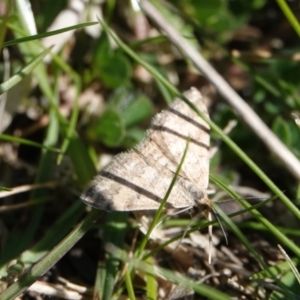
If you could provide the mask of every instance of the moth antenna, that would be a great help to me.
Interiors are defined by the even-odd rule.
[[[226,233],[224,228],[219,217],[218,213],[211,207],[211,210],[214,215],[214,216],[216,219],[221,229],[226,242],[226,245],[228,245],[228,241]]]
[[[209,251],[208,259],[208,263],[211,264],[212,252],[212,232],[213,226],[211,225],[208,226],[209,240],[209,248],[208,253]],[[212,221],[212,217],[211,210],[209,210],[207,214],[207,217],[208,221]]]

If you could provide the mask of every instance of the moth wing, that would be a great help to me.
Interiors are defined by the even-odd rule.
[[[165,196],[168,189],[173,178],[174,174],[167,169],[162,168],[158,169],[148,165],[142,158],[139,153],[132,150],[132,151],[118,155],[93,181],[87,190],[80,196],[84,203],[98,209],[107,210],[126,211],[158,209],[161,202]],[[181,208],[186,207],[191,207],[195,204],[193,198],[183,185],[176,182],[168,198],[167,207]]]
[[[181,172],[182,177],[177,180],[168,198],[167,207],[181,208],[193,206],[195,200],[201,198],[204,194],[208,184],[209,164],[209,125],[203,120],[186,104],[177,98],[169,109],[155,117],[144,141],[132,151],[118,155],[93,181],[89,188],[82,194],[81,198],[86,204],[99,209],[124,211],[157,209],[165,196],[184,152],[188,138],[190,138],[189,148]],[[207,110],[200,93],[194,88],[185,93],[186,97],[208,116]]]
[[[190,139],[189,147],[181,171],[183,175],[197,185],[198,188],[207,189],[209,178],[209,155],[210,129],[209,125],[193,110],[184,102],[177,98],[172,104],[169,109],[155,116],[147,137],[159,146],[166,157],[167,156],[172,163],[167,166],[175,173],[176,168],[180,162],[186,146],[187,140]],[[206,106],[200,93],[197,89],[193,88],[185,92],[185,96],[201,111],[208,117],[208,112]]]

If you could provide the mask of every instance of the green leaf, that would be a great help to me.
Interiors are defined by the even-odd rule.
[[[94,73],[96,77],[99,76],[103,82],[107,87],[113,88],[118,87],[123,84],[127,83],[130,77],[132,72],[132,68],[130,63],[126,56],[121,52],[113,51],[110,46],[106,35],[100,39],[100,43],[97,49],[96,53],[94,57],[95,62],[95,66]]]
[[[95,133],[97,136],[106,146],[111,147],[119,146],[124,136],[125,132],[124,124],[122,119],[119,113],[113,110],[109,109],[104,112],[104,113],[98,121],[94,127]]]
[[[280,114],[280,109],[276,103],[270,101],[266,101],[264,104],[264,107],[267,113],[272,115],[276,115]]]
[[[121,85],[126,83],[131,75],[132,71],[131,66],[127,58],[121,54],[101,60],[103,61],[101,61],[98,65],[99,69],[99,74],[105,85],[111,88],[117,87]]]
[[[254,0],[252,1],[248,1],[252,4],[252,8],[255,9],[259,9],[263,8],[264,4],[265,6],[267,2],[267,0]]]
[[[145,136],[145,131],[142,130],[134,127],[126,130],[126,134],[122,142],[122,147],[127,148],[131,148],[133,147],[142,141]]]
[[[93,60],[94,60],[96,64],[100,64],[104,59],[109,57],[113,55],[113,51],[110,46],[109,40],[106,34],[102,34],[97,43],[95,52]]]
[[[150,99],[146,96],[144,94],[135,92],[130,89],[122,87],[117,90],[116,91],[109,100],[108,107],[115,110],[119,112],[126,127],[129,127],[137,124],[149,117],[152,116],[154,109],[153,105]]]
[[[153,107],[152,103],[149,98],[144,95],[140,94],[134,99],[133,103],[132,101],[123,112],[122,114],[122,118],[126,126],[131,126],[136,124],[151,116],[153,113],[154,108]]]
[[[121,146],[126,148],[130,148],[140,142],[144,136],[144,132],[137,128],[130,128],[153,115],[154,108],[150,99],[143,94],[135,92],[130,89],[122,87],[116,90],[109,99],[105,112],[96,123],[89,131],[90,138],[94,140],[96,139],[100,139],[102,143],[109,147]]]
[[[216,0],[204,1],[194,0],[193,3],[193,8],[195,9],[198,19],[202,22],[206,22],[207,19],[211,17],[216,16],[221,9],[224,5],[222,0]]]

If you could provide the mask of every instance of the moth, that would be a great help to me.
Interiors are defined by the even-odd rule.
[[[207,216],[212,210],[210,201],[206,194],[209,180],[209,159],[210,127],[196,112],[180,99],[175,99],[168,109],[158,114],[154,118],[143,142],[130,151],[117,155],[106,168],[97,175],[87,189],[81,196],[84,203],[97,209],[113,211],[157,210],[165,196],[184,153],[187,142],[189,138],[189,147],[177,180],[168,198],[165,208],[187,209],[196,206],[201,208]],[[183,94],[202,112],[209,118],[207,108],[199,91],[194,87]]]

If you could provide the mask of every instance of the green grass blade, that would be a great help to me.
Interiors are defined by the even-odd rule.
[[[43,59],[50,51],[50,48],[45,50],[38,55],[30,61],[27,65],[14,75],[8,80],[7,81],[0,84],[0,94],[6,92],[14,86],[19,82],[26,76],[32,72],[39,64]]]
[[[134,300],[136,299],[133,286],[132,281],[131,274],[128,268],[127,269],[125,273],[125,281],[128,295],[130,300]],[[152,298],[148,298],[146,299],[150,299]]]
[[[127,229],[127,225],[128,212],[112,212],[107,214],[107,221],[104,227],[103,244],[105,245],[111,243],[119,247],[124,248],[124,240]],[[101,299],[108,300],[112,299],[112,295],[114,291],[115,285],[117,281],[119,273],[119,262],[117,258],[113,254],[109,253],[107,258],[105,262],[105,278],[103,279],[104,283],[102,295]]]
[[[79,182],[82,187],[85,187],[90,181],[96,173],[96,169],[90,157],[86,148],[81,140],[78,136],[74,134],[71,139],[70,142],[70,146],[68,149],[68,154],[69,154]]]
[[[52,152],[59,153],[60,151],[59,149],[52,147],[48,147],[44,145],[25,139],[17,137],[4,134],[0,134],[0,140],[6,141],[14,143],[17,143],[30,146],[39,148],[47,150]]]
[[[294,29],[298,36],[300,37],[300,25],[297,18],[289,7],[285,0],[276,0],[277,3],[286,17],[289,22]]]
[[[158,284],[157,279],[155,275],[151,274],[147,273],[145,277],[146,285],[146,291],[147,299],[156,300],[158,295]],[[155,274],[154,267],[155,269],[154,259],[151,257],[150,257],[145,261],[150,265],[148,266],[152,266],[153,270],[153,273]]]
[[[47,37],[55,35],[72,30],[80,29],[85,27],[95,25],[99,23],[97,22],[88,22],[86,23],[79,24],[72,26],[63,28],[58,30],[47,32],[42,33],[34,35],[26,36],[28,37],[19,38],[5,42],[2,47],[6,47],[10,46],[15,45],[26,42],[37,40]]]
[[[80,94],[81,88],[80,82],[78,77],[73,76],[75,82],[76,88],[76,94],[74,104],[72,110],[70,121],[68,124],[61,148],[61,155],[60,153],[57,159],[57,164],[60,164],[63,158],[64,153],[66,152],[71,142],[72,137],[76,139],[76,128],[79,112],[78,99]]]
[[[137,251],[137,256],[140,258],[145,248],[151,234],[156,225],[159,221],[163,210],[167,202],[169,196],[176,182],[185,159],[188,149],[189,144],[189,140],[187,140],[186,146],[183,154],[179,164],[173,177],[169,187],[164,198],[155,214],[153,219],[146,234],[143,238],[141,242]]]

